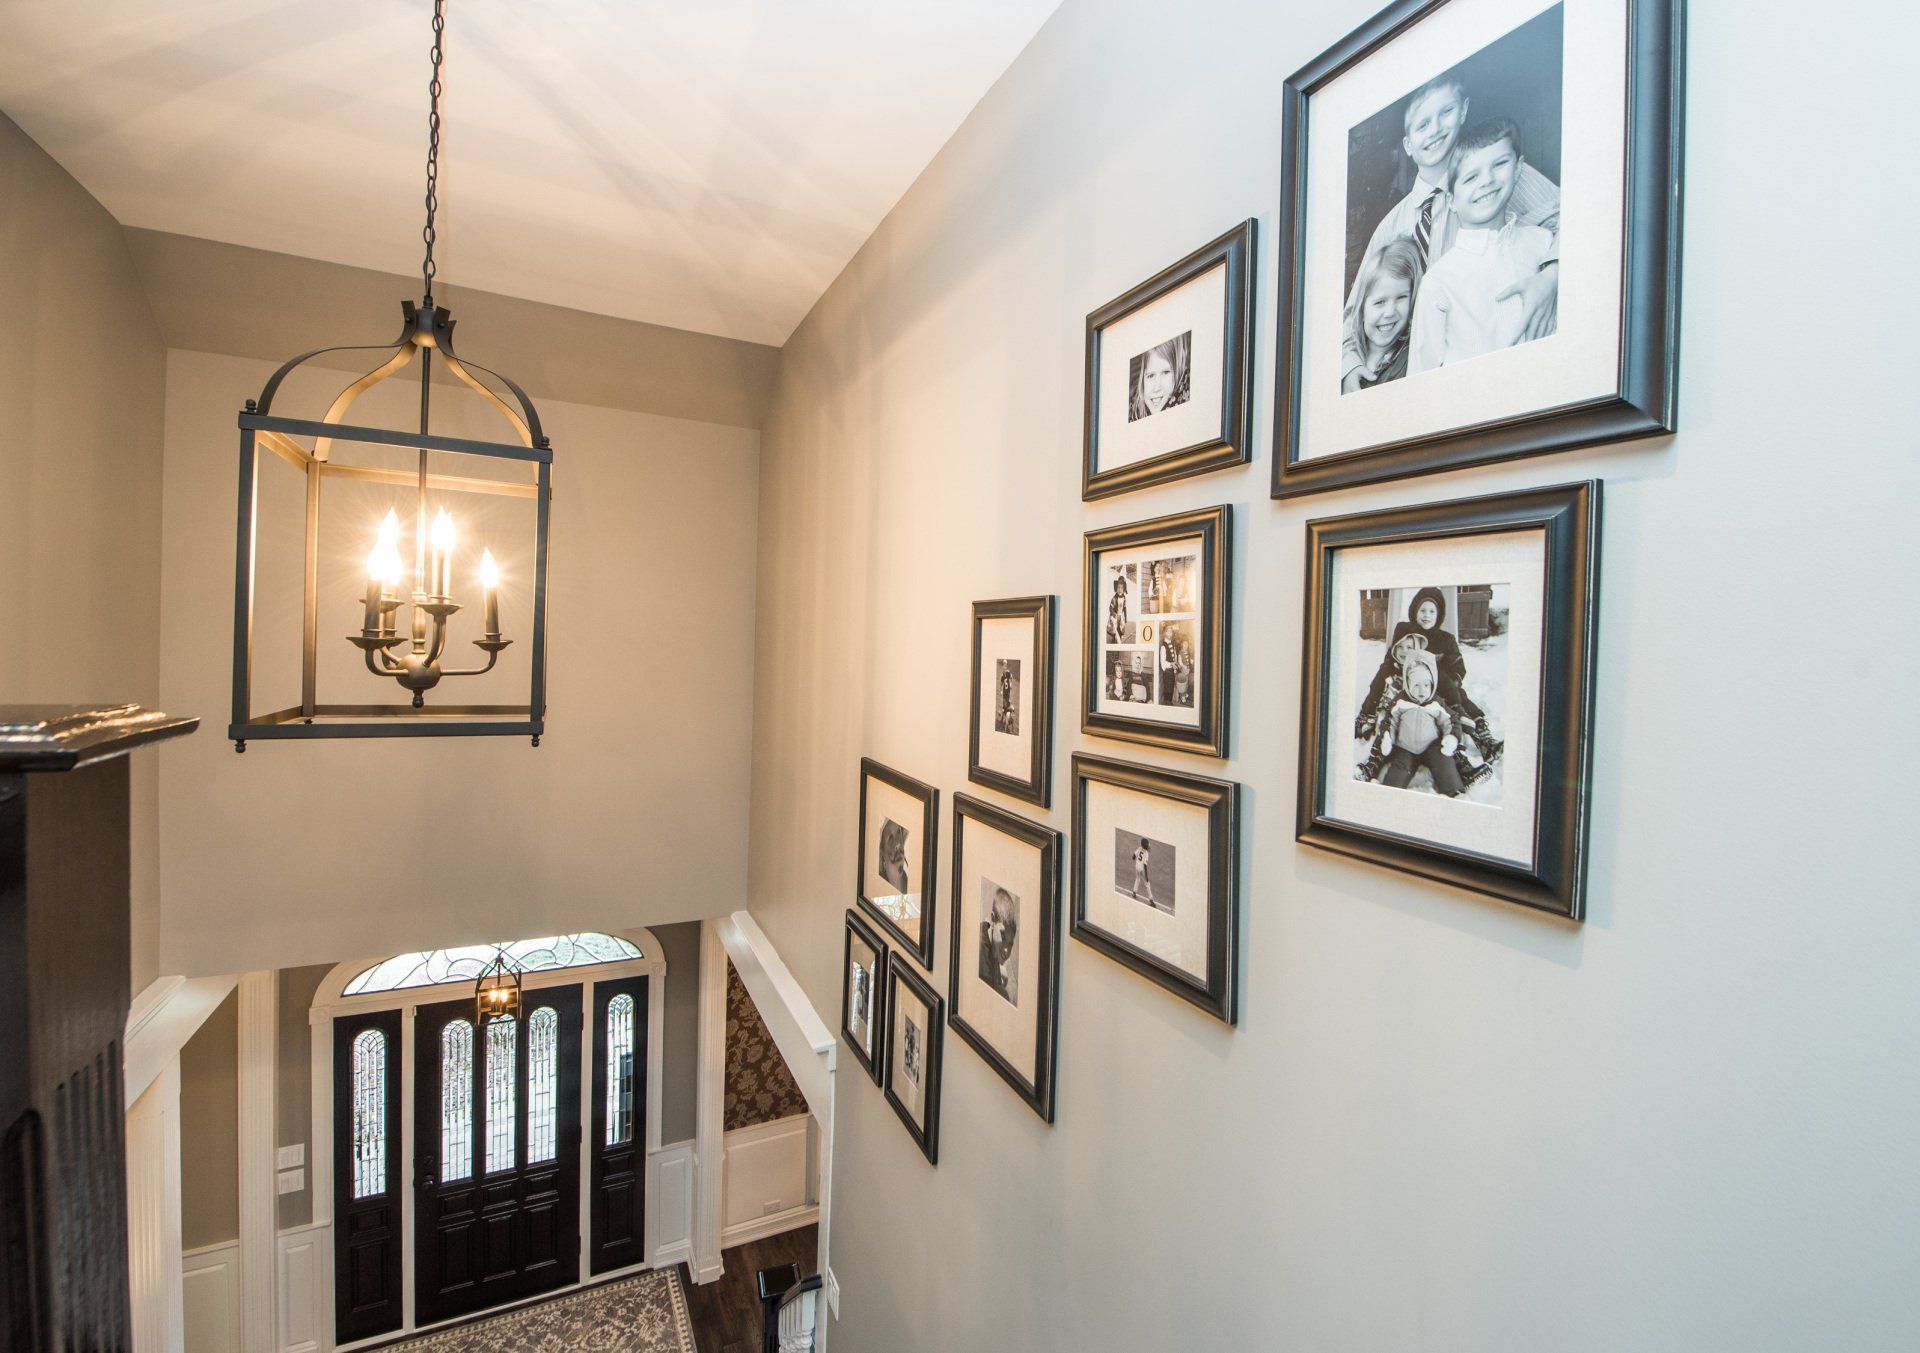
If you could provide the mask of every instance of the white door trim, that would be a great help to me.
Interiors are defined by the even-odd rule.
[[[249,1350],[278,1346],[276,1303],[278,1282],[275,1110],[278,1018],[278,972],[272,969],[246,973],[238,981],[238,1153],[239,1265],[242,1345]]]

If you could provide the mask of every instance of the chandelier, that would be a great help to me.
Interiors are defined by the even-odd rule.
[[[538,745],[544,728],[547,570],[552,453],[531,400],[516,383],[455,354],[452,317],[434,298],[445,0],[433,0],[421,303],[402,300],[403,329],[391,344],[310,350],[281,366],[241,412],[231,739],[242,752],[249,740],[440,735],[520,735]],[[493,550],[505,537],[487,540],[462,579],[457,507],[505,533],[516,516],[526,548],[511,556],[531,573],[530,607],[520,614],[528,629],[525,702],[460,704],[428,700],[448,680],[487,678],[513,643],[502,628],[502,592],[507,577]],[[323,549],[322,525],[341,517],[364,520],[365,564],[356,631],[323,643],[322,585],[340,551]],[[435,356],[452,377],[480,396],[483,415],[505,418],[514,440],[498,442],[431,431]],[[269,628],[291,632],[297,612],[301,639],[297,704],[255,713],[255,646]],[[274,413],[283,385],[318,358],[363,370],[316,420]],[[400,430],[345,421],[356,401],[419,358],[417,429]],[[468,579],[480,595],[472,666],[453,665],[455,619],[465,608],[457,598]],[[302,534],[300,559],[260,552],[264,515],[277,510]],[[296,488],[283,488],[267,475],[276,461],[289,464],[305,477]],[[359,698],[321,701],[321,680],[330,686],[360,683]],[[378,703],[370,691],[398,689],[402,703]],[[272,672],[284,680],[293,665],[282,662]],[[411,541],[403,542],[403,519],[411,518]],[[269,578],[286,584],[271,596]]]

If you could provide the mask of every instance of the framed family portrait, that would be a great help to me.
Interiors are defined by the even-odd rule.
[[[1591,744],[1601,488],[1592,482],[1308,522],[1306,659],[1297,836],[1303,842],[1578,920],[1583,913]]]
[[[1398,0],[1289,80],[1284,90],[1273,496],[1283,497],[1674,431],[1679,292],[1683,18],[1682,0]]]
[[[937,1164],[942,1034],[944,1015],[943,1001],[927,981],[908,967],[895,964],[888,967],[886,1004],[889,1023],[881,1089],[930,1164]]]
[[[955,795],[950,847],[952,864],[949,1024],[1046,1123],[1054,1118],[1059,987],[1061,837],[1058,832],[965,795]]]
[[[1085,533],[1085,602],[1082,730],[1107,737],[1224,758],[1227,748],[1230,507],[1222,506]]]
[[[1249,220],[1090,314],[1087,319],[1083,500],[1097,499],[1245,463],[1250,457],[1251,296],[1255,221]]]
[[[975,602],[972,608],[972,656],[968,777],[973,782],[1044,807],[1050,804],[1053,697],[1052,659],[1055,625],[1055,598],[1044,596]]]
[[[885,987],[889,951],[874,930],[853,910],[846,911],[841,1034],[868,1075],[878,1084],[881,1079],[886,1034]]]
[[[938,790],[866,757],[861,762],[857,904],[888,934],[898,941],[922,966],[931,969],[934,949],[934,899]]]
[[[1089,755],[1074,756],[1072,936],[1230,1025],[1237,1019],[1238,786],[1231,782]]]

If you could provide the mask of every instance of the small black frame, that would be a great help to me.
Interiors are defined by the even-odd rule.
[[[891,963],[888,970],[889,988],[886,1002],[889,1022],[885,1068],[882,1084],[883,1093],[930,1164],[937,1164],[943,1030],[945,1022],[944,1002],[928,981],[908,967]],[[929,1014],[923,1054],[926,1089],[924,1130],[914,1123],[905,1106],[894,1090],[891,1030],[890,1026],[897,1000],[893,987],[897,982],[906,984],[924,1004]]]
[[[955,794],[950,844],[952,879],[949,897],[951,916],[948,993],[955,999],[948,1023],[1044,1122],[1054,1122],[1057,1073],[1057,1039],[1059,1007],[1061,833],[964,794]],[[964,821],[971,821],[1034,847],[1040,854],[1042,893],[1040,900],[1039,973],[1034,1082],[1027,1081],[981,1031],[974,1028],[961,1014],[958,998],[962,977],[959,967],[964,856]]]
[[[931,972],[934,956],[937,879],[937,814],[939,790],[869,758],[862,758],[859,800],[858,856],[856,862],[856,897],[860,908],[888,935],[894,938],[921,966]],[[920,801],[922,808],[921,828],[926,845],[922,856],[921,934],[918,939],[908,934],[865,895],[864,886],[868,844],[866,832],[868,778],[877,779]]]
[[[1052,595],[973,602],[972,608],[968,780],[1044,808],[1050,805],[1052,736],[1054,704],[1052,657],[1055,643],[1056,599]],[[980,730],[984,703],[981,682],[981,649],[983,621],[995,618],[1031,619],[1035,631],[1028,682],[1032,693],[1032,755],[1028,777],[1019,779],[980,765]]]
[[[1330,81],[1360,63],[1453,0],[1396,0],[1287,80],[1282,92],[1282,195],[1278,214],[1276,375],[1272,497],[1283,498],[1674,432],[1676,426],[1680,318],[1685,0],[1626,0],[1627,97],[1622,257],[1621,325],[1617,388],[1612,394],[1476,426],[1300,461],[1298,451],[1309,99]]]
[[[1252,295],[1256,222],[1250,219],[1087,315],[1082,500],[1091,501],[1246,463],[1251,459]],[[1137,462],[1103,471],[1099,469],[1099,379],[1103,330],[1114,323],[1223,264],[1226,268],[1221,427],[1217,436]]]
[[[1579,921],[1583,917],[1594,697],[1594,654],[1598,612],[1601,483],[1587,482],[1310,521],[1307,525],[1304,665],[1296,838],[1301,842]],[[1343,548],[1544,529],[1546,585],[1540,685],[1540,733],[1533,868],[1332,818],[1325,815],[1331,595],[1329,586],[1335,552]]]
[[[840,1033],[859,1063],[876,1085],[880,1084],[886,1053],[888,1025],[886,984],[890,950],[875,930],[854,910],[845,911],[845,931],[841,980],[842,992]],[[874,1032],[874,1052],[870,1058],[850,1030],[849,979],[851,968],[851,944],[856,936],[875,953],[873,982],[869,1023]]]
[[[1083,594],[1086,607],[1083,620],[1082,732],[1104,737],[1220,758],[1227,756],[1230,688],[1227,671],[1230,652],[1232,507],[1223,505],[1087,532],[1084,537]],[[1202,632],[1197,647],[1208,664],[1197,693],[1199,722],[1194,728],[1099,711],[1103,614],[1099,592],[1098,561],[1103,552],[1199,537],[1204,574],[1199,611]]]
[[[1079,941],[1230,1025],[1236,1023],[1238,990],[1239,786],[1234,783],[1178,771],[1078,753],[1071,761],[1074,781],[1072,812],[1073,858],[1071,933]],[[1207,945],[1207,976],[1204,983],[1087,919],[1087,786],[1094,781],[1203,807],[1208,813],[1208,888],[1210,909]]]

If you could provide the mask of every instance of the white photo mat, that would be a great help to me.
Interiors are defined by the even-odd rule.
[[[1151,544],[1100,550],[1095,556],[1097,613],[1088,620],[1100,640],[1095,647],[1097,684],[1095,713],[1154,722],[1182,728],[1200,727],[1201,693],[1211,675],[1206,669],[1209,654],[1204,625],[1207,601],[1215,586],[1203,537],[1198,533]],[[1163,682],[1172,679],[1160,669],[1160,626],[1169,621],[1188,625],[1193,668],[1190,680],[1191,702],[1185,706],[1162,703]],[[1144,613],[1145,575],[1153,561],[1191,559],[1193,581],[1188,609],[1167,613]],[[1106,676],[1110,654],[1145,654],[1152,677],[1151,700],[1146,703],[1112,698]],[[1129,620],[1138,639],[1141,624],[1153,625],[1152,641],[1121,645],[1108,642],[1107,617],[1115,569],[1122,569],[1135,565],[1135,580],[1129,587]]]
[[[850,931],[848,968],[844,976],[846,985],[843,995],[846,1011],[847,1028],[869,1060],[873,1059],[875,1048],[875,1025],[871,1017],[882,999],[878,986],[878,953],[858,931]],[[867,1019],[860,1019],[854,1002],[856,969],[864,970],[868,994]]]
[[[923,942],[924,912],[923,899],[926,888],[924,825],[927,817],[923,801],[868,773],[865,788],[864,857],[861,862],[860,894],[876,909],[918,943]],[[908,887],[903,891],[879,873],[885,824],[890,820],[906,830],[905,862]]]
[[[1105,327],[1100,332],[1097,472],[1107,471],[1220,438],[1226,377],[1227,263],[1223,260],[1204,273]],[[1161,343],[1190,331],[1189,356],[1190,394],[1186,402],[1129,423],[1132,359]]]
[[[979,767],[1022,781],[1031,777],[1036,701],[1040,696],[1035,687],[1036,630],[1041,622],[1032,617],[988,616],[979,621],[979,667],[974,676],[980,692],[977,737]],[[995,729],[999,697],[998,662],[1009,659],[1020,664],[1016,696],[1017,734],[1006,734]]]
[[[1084,784],[1083,877],[1080,909],[1085,922],[1124,942],[1168,968],[1185,974],[1204,984],[1208,978],[1211,858],[1208,808],[1089,778]],[[1174,847],[1175,903],[1171,914],[1116,887],[1114,840],[1117,831],[1141,835]]]
[[[916,1126],[924,1132],[930,1043],[935,1034],[929,1009],[910,985],[896,978],[889,978],[893,985],[888,1016],[890,1024],[888,1085],[893,1096],[903,1107]],[[908,1045],[906,1030],[909,1023],[917,1027],[918,1072],[910,1077],[905,1068]]]
[[[950,902],[958,916],[957,979],[948,995],[953,1018],[962,1020],[994,1047],[1029,1085],[1037,1084],[1038,1023],[1043,1000],[1042,935],[1046,900],[1042,850],[963,814],[956,819],[956,838],[951,845],[959,862],[957,894]],[[1015,1005],[980,977],[981,923],[985,916],[984,879],[1005,888],[1017,898],[1018,934],[1014,965]]]

